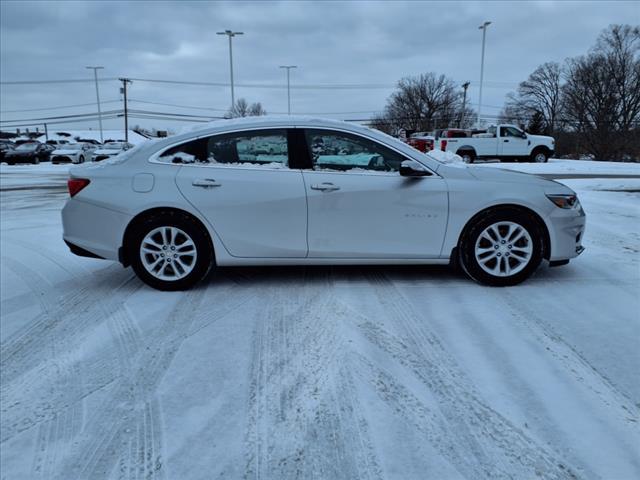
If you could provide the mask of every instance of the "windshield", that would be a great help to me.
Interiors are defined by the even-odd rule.
[[[66,144],[68,145],[64,145],[60,146],[60,149],[69,150],[80,150],[83,148],[83,144]]]
[[[21,151],[31,151],[35,150],[38,146],[38,144],[32,143],[25,143],[16,147],[16,150]]]

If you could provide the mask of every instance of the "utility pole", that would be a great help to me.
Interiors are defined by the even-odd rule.
[[[98,81],[97,70],[105,68],[101,66],[88,66],[85,68],[94,70],[94,75],[96,94],[98,111],[98,115],[100,132],[100,140],[102,144],[104,142],[103,135],[103,130],[101,113],[101,109],[99,93]]]
[[[482,44],[481,65],[479,96],[478,112],[477,119],[477,127],[480,128],[481,115],[482,103],[483,81],[484,65],[485,45],[486,39],[486,29],[491,23],[490,21],[486,21],[478,28],[483,31]]]
[[[47,123],[44,123],[45,137],[45,141],[48,141],[49,139],[48,134],[48,130]]]
[[[288,114],[291,115],[291,111],[290,92],[290,70],[298,67],[295,65],[281,65],[283,66],[279,66],[279,68],[284,69],[286,69],[287,75],[287,98],[288,110]]]
[[[123,82],[122,92],[124,96],[124,112],[125,138],[125,142],[128,142],[128,116],[127,93],[127,84],[131,84],[133,82],[127,78],[119,78],[119,80]]]
[[[226,30],[222,32],[217,32],[217,35],[228,35],[229,47],[230,71],[231,95],[231,108],[233,109],[235,105],[234,86],[233,65],[232,42],[232,38],[237,35],[243,35],[245,32],[234,32],[230,30]]]
[[[462,86],[464,91],[463,98],[462,110],[460,116],[458,124],[458,128],[461,128],[465,113],[466,106],[467,90],[470,84],[470,82],[468,81],[462,84]]]

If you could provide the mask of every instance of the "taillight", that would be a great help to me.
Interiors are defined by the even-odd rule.
[[[441,140],[441,149],[442,151],[446,151],[447,144],[447,140]]]
[[[83,189],[90,183],[90,179],[76,178],[70,178],[68,181],[68,188],[70,196],[73,197]]]

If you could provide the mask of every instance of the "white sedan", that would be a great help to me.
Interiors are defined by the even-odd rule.
[[[96,162],[108,159],[113,157],[133,147],[134,146],[130,144],[125,142],[108,142],[103,145],[99,146],[97,149],[93,151],[92,157],[92,161]]]
[[[51,153],[51,161],[53,164],[64,163],[83,163],[86,161],[91,161],[93,151],[98,147],[96,145],[85,143],[68,143],[59,147]]]
[[[559,183],[522,173],[441,162],[379,131],[343,122],[292,117],[264,118],[214,122],[198,130],[154,142],[148,142],[102,163],[71,168],[70,197],[63,210],[64,240],[75,254],[118,261],[133,268],[142,281],[163,291],[190,288],[216,266],[265,265],[406,264],[459,264],[474,280],[491,285],[513,285],[525,280],[545,258],[551,265],[562,265],[581,253],[586,217],[574,191]]]

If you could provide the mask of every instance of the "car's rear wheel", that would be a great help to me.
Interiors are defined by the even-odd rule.
[[[171,291],[188,289],[205,277],[213,265],[213,253],[210,239],[206,231],[193,219],[186,215],[172,212],[150,216],[134,226],[132,234],[129,238],[127,248],[127,255],[135,272],[142,281],[159,290]]]
[[[473,279],[481,283],[494,286],[508,286],[518,284],[530,276],[538,267],[543,257],[544,246],[543,241],[543,235],[537,223],[529,214],[515,210],[499,210],[490,213],[480,219],[468,229],[461,241],[459,250],[460,254],[460,261],[466,273]]]

